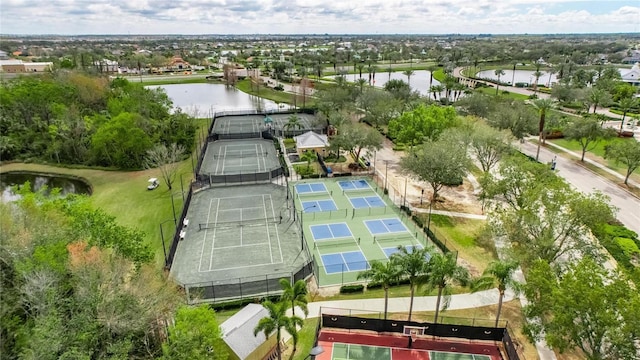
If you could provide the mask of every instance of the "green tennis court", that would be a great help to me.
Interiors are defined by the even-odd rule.
[[[276,150],[272,141],[259,139],[243,139],[241,140],[221,140],[209,143],[201,166],[200,173],[211,175],[227,175],[268,172],[281,166],[278,159]]]
[[[492,360],[490,356],[485,355],[439,351],[403,348],[394,348],[388,347],[353,344],[337,343],[332,343],[331,352],[331,360]]]

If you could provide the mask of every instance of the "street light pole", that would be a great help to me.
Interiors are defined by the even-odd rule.
[[[403,205],[406,209],[406,205],[407,201],[406,202],[407,193],[408,177],[405,177],[404,194]]]
[[[388,166],[389,160],[384,160],[385,164],[385,182],[384,189],[386,193],[388,193],[388,189],[387,185],[388,181]]]
[[[430,231],[430,224],[432,211],[432,207],[433,199],[430,199],[429,207],[428,220],[427,229],[429,233]]]

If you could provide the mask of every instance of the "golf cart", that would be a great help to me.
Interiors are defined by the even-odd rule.
[[[153,190],[155,189],[160,185],[158,179],[156,178],[151,178],[147,181],[151,184],[147,186],[147,190]]]

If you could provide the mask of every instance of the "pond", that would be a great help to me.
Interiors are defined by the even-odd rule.
[[[245,93],[233,87],[228,87],[223,84],[205,83],[197,83],[193,84],[176,84],[152,86],[146,86],[149,88],[163,88],[177,109],[181,107],[182,111],[196,117],[206,117],[211,110],[219,111],[242,110],[273,110],[279,108],[275,102]]]
[[[84,181],[78,178],[64,176],[64,175],[23,172],[15,171],[17,172],[9,172],[0,174],[0,186],[2,190],[1,198],[6,201],[11,201],[16,199],[16,195],[12,191],[11,187],[17,185],[21,185],[28,181],[30,182],[32,191],[37,191],[46,186],[48,189],[59,188],[62,195],[71,194],[85,194],[90,195],[92,190],[90,185]]]
[[[503,70],[505,74],[500,77],[501,82],[510,84],[521,83],[533,84],[535,81],[534,70],[514,70],[506,70]],[[541,70],[542,74],[538,80],[538,84],[548,86],[550,82],[552,84],[558,82],[556,74],[551,74],[551,78],[549,73]],[[494,69],[490,70],[479,71],[476,75],[476,77],[482,79],[497,80],[497,76]],[[622,74],[628,72],[629,69],[618,68],[619,72]]]
[[[424,96],[432,95],[429,91],[430,72],[426,70],[414,70],[414,74],[410,77],[410,85],[413,91],[417,91]],[[379,69],[375,76],[375,81],[374,86],[382,88],[390,80],[402,80],[408,83],[408,77],[399,71],[393,72],[390,74],[387,72]],[[357,74],[345,74],[347,81],[352,82],[356,82],[360,77],[359,73]],[[368,81],[368,73],[364,70],[361,77]],[[432,86],[441,85],[437,80],[433,79]],[[328,78],[335,78],[335,76],[328,76]]]

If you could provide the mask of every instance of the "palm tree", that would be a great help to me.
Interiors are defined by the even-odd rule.
[[[322,75],[324,67],[323,66],[321,63],[316,63],[314,67],[315,73],[317,75],[317,79],[319,82],[319,80]]]
[[[370,269],[363,271],[358,274],[357,279],[366,279],[371,282],[381,284],[385,292],[384,315],[384,319],[387,320],[388,298],[388,291],[391,284],[398,281],[401,271],[401,269],[396,261],[391,260],[384,263],[380,261],[374,260],[370,262]]]
[[[430,74],[429,87],[429,91],[430,91],[432,86],[433,80],[433,72],[435,72],[438,68],[438,66],[436,65],[432,65],[428,67],[428,70]]]
[[[314,152],[309,150],[308,150],[304,152],[303,153],[300,158],[302,160],[307,162],[307,170],[311,169],[310,168],[310,163],[316,159],[316,156]]]
[[[538,99],[533,102],[534,108],[538,109],[540,117],[539,124],[539,136],[536,155],[536,162],[539,157],[540,147],[542,142],[542,138],[544,130],[546,115],[547,112],[555,107],[554,101],[550,99]]]
[[[302,124],[300,122],[300,117],[294,114],[293,114],[288,117],[288,122],[283,126],[284,130],[288,131],[293,129],[294,131],[296,128],[300,129],[302,128]]]
[[[390,80],[391,74],[393,71],[393,69],[390,64],[388,68],[387,67],[388,76],[388,80]]]
[[[536,70],[533,74],[535,78],[534,89],[534,93],[535,95],[537,91],[539,78],[541,77],[543,73],[538,70]]]
[[[410,80],[411,76],[415,73],[413,70],[405,70],[404,72],[403,70],[403,75],[407,76],[408,83],[410,86]]]
[[[359,78],[362,78],[362,72],[364,68],[364,64],[358,64],[357,66],[359,74]]]
[[[607,94],[604,89],[596,88],[592,88],[588,95],[588,100],[593,106],[593,112],[595,115],[597,108],[598,105],[601,105],[607,101]]]
[[[295,353],[298,337],[297,326],[303,327],[304,321],[300,318],[295,316],[289,317],[286,316],[286,311],[288,308],[288,304],[284,302],[273,303],[273,302],[267,300],[262,305],[269,311],[269,316],[260,319],[254,330],[254,337],[260,332],[263,332],[267,338],[276,330],[277,349],[278,359],[281,360],[281,332],[283,328],[291,335],[294,343],[294,348],[293,352]]]
[[[410,289],[410,304],[408,317],[408,321],[411,321],[414,296],[416,286],[425,282],[429,269],[428,271],[429,260],[431,256],[432,249],[428,248],[419,248],[413,247],[410,252],[405,246],[398,246],[398,252],[392,255],[392,260],[397,262],[401,269],[402,275],[409,279]]]
[[[364,78],[360,78],[356,80],[356,85],[358,86],[360,95],[362,95],[363,91],[363,87],[367,84],[367,80],[363,79]]]
[[[516,293],[519,291],[520,285],[517,281],[513,279],[513,275],[519,266],[517,262],[513,261],[502,261],[498,260],[490,263],[483,273],[481,277],[475,280],[472,286],[472,291],[486,290],[497,287],[499,294],[499,300],[495,326],[498,327],[504,295],[507,288],[513,289]]]
[[[500,79],[502,75],[505,75],[505,72],[501,69],[496,69],[494,73],[498,78],[497,77],[496,90],[496,95],[498,95],[500,82]]]
[[[306,284],[304,280],[298,280],[292,286],[288,278],[283,278],[279,281],[283,291],[280,300],[284,302],[290,303],[292,311],[293,316],[295,316],[295,308],[296,306],[300,307],[305,315],[306,317],[308,314],[307,302],[308,303],[306,296],[307,294],[307,288]]]
[[[514,84],[515,78],[516,69],[518,62],[516,61],[514,61],[513,66],[512,77],[511,86],[515,86],[515,82]]]
[[[549,75],[547,86],[550,87],[551,87],[551,81],[552,75],[556,73],[556,69],[554,68],[550,68],[546,71],[548,71]]]
[[[465,287],[470,279],[468,271],[464,267],[457,265],[457,255],[453,253],[442,254],[440,253],[434,253],[429,262],[429,269],[428,278],[425,284],[428,290],[438,289],[435,314],[434,323],[438,323],[438,318],[442,296],[445,295],[444,309],[447,307],[450,299],[449,294],[449,285],[456,283]]]
[[[626,114],[635,106],[636,100],[632,98],[624,98],[619,101],[619,107],[623,112],[623,117],[621,121],[620,134],[621,132],[622,134],[624,121],[626,117]]]
[[[433,95],[435,101],[436,99],[437,101],[437,94],[439,94],[443,92],[444,91],[444,87],[441,85],[434,85],[436,86],[432,86],[430,89]]]

